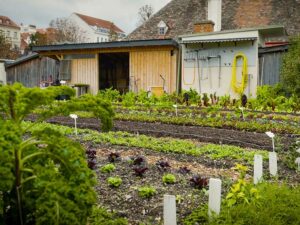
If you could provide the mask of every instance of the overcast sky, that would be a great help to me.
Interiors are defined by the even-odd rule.
[[[169,0],[0,0],[0,15],[8,16],[17,23],[29,24],[33,24],[40,28],[44,28],[48,26],[50,21],[58,17],[68,17],[72,12],[76,12],[95,17],[111,21],[113,22],[127,33],[131,32],[135,28],[138,21],[138,9],[145,4],[151,4],[154,8],[155,12],[171,1]]]

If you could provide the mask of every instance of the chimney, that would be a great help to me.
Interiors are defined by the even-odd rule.
[[[194,31],[192,32],[197,33],[204,33],[213,32],[214,30],[214,22],[210,20],[205,21],[199,22],[194,24]]]
[[[207,17],[209,21],[210,20],[213,21],[215,25],[214,27],[214,31],[221,31],[222,17],[222,0],[208,0],[208,13]]]

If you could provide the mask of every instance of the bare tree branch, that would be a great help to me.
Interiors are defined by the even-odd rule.
[[[154,12],[154,8],[149,4],[147,4],[145,5],[140,8],[138,13],[139,19],[138,25],[142,25],[143,24],[152,16]]]

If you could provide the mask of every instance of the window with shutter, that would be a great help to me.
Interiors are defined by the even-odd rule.
[[[62,80],[71,80],[71,60],[62,60],[61,59],[60,64],[59,79]]]

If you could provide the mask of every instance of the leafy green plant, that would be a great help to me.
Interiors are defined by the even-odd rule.
[[[102,207],[98,206],[94,206],[92,212],[91,216],[89,217],[88,224],[91,225],[127,225],[128,223],[128,221],[126,219],[119,217],[114,213],[111,213]]]
[[[101,167],[100,171],[103,173],[110,173],[114,171],[115,171],[116,168],[114,164],[106,164],[108,165],[103,165],[105,166]]]
[[[0,203],[1,207],[0,216],[0,223],[6,224],[86,224],[89,215],[96,200],[96,194],[93,187],[96,182],[94,172],[88,168],[86,160],[85,152],[79,144],[65,137],[60,131],[46,127],[39,129],[32,129],[40,123],[32,123],[28,126],[24,128],[24,118],[36,109],[40,107],[45,108],[44,113],[38,116],[39,121],[62,109],[57,106],[56,110],[52,110],[48,105],[54,105],[55,98],[60,92],[65,92],[66,86],[62,91],[59,87],[43,90],[36,88],[26,88],[19,84],[15,84],[11,86],[0,86],[0,114],[6,116],[0,117],[0,171],[1,175],[0,186]]]
[[[239,173],[239,177],[237,182],[230,188],[230,192],[227,194],[226,199],[226,204],[230,207],[236,204],[240,204],[242,203],[249,204],[250,202],[254,202],[260,198],[260,195],[257,189],[252,185],[246,181],[245,176],[248,169],[247,167],[240,164],[236,164],[235,171],[236,169]]]
[[[107,183],[112,187],[116,187],[115,188],[119,187],[122,183],[122,179],[119,177],[110,177],[107,179]]]
[[[150,198],[156,194],[156,189],[153,187],[149,186],[146,186],[138,188],[138,195],[143,198]]]
[[[295,224],[299,224],[300,218],[300,186],[291,187],[285,184],[269,183],[260,183],[257,187],[261,197],[255,202],[249,202],[249,204],[245,204],[244,202],[230,206],[230,207],[224,203],[221,208],[221,214],[209,219],[208,212],[208,208],[207,204],[201,206],[191,214],[184,219],[184,225],[205,224],[215,225],[220,224],[228,225],[232,224],[254,224],[259,225],[272,224],[276,225]]]
[[[165,174],[162,178],[163,183],[166,184],[174,184],[176,182],[176,178],[175,175],[171,174]]]

